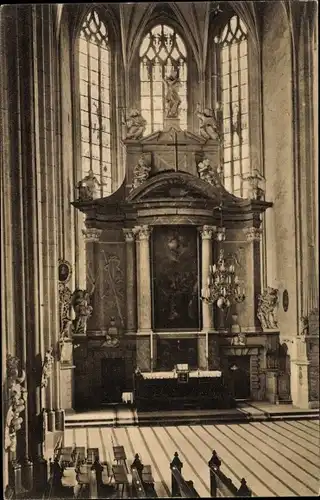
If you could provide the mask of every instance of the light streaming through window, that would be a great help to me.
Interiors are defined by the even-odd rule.
[[[183,130],[187,128],[187,74],[186,51],[185,45],[179,35],[171,27],[162,24],[154,27],[147,33],[142,42],[140,48],[140,74],[141,96],[141,112],[147,123],[145,134],[146,135],[158,130],[162,130],[164,125],[166,86],[164,82],[165,78],[170,75],[173,69],[177,70],[181,83],[179,94],[181,101],[179,119],[180,117],[180,125]]]
[[[224,179],[226,189],[237,196],[244,196],[243,185],[243,179],[250,174],[249,147],[248,124],[248,67],[247,44],[247,34],[245,25],[236,15],[229,20],[222,33],[220,40],[220,69],[221,81],[220,79],[223,124],[223,149]]]
[[[110,93],[110,53],[107,30],[96,11],[92,10],[88,15],[81,29],[79,40],[79,65],[81,120],[81,151],[82,173],[85,177],[91,169],[100,184],[100,193],[101,197],[111,194],[112,190],[111,179],[111,160]]]

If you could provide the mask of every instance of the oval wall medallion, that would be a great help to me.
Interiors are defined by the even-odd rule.
[[[287,290],[286,288],[283,292],[282,301],[283,308],[286,313],[288,311],[289,303],[289,295]]]
[[[71,263],[63,259],[59,259],[58,276],[59,281],[61,284],[65,284],[69,281],[70,281],[72,273],[72,268]]]

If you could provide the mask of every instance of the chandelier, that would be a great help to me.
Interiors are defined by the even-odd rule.
[[[202,299],[208,303],[213,304],[215,301],[220,309],[228,309],[232,303],[242,303],[245,299],[245,290],[240,288],[239,278],[235,273],[235,267],[233,264],[227,265],[224,258],[224,250],[220,248],[218,263],[209,266],[209,275],[207,279],[207,284],[202,289],[201,293]]]

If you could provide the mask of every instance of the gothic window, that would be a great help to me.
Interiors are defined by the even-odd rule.
[[[165,78],[170,75],[172,70],[177,70],[181,85],[179,91],[179,95],[181,99],[180,112],[179,116],[180,120],[180,125],[183,130],[187,128],[187,75],[186,48],[184,43],[178,33],[172,28],[164,24],[160,24],[152,28],[146,35],[141,43],[139,55],[140,59],[141,111],[143,117],[147,120],[147,125],[145,134],[149,134],[157,130],[163,130],[165,111],[165,104],[166,86],[164,82]]]
[[[81,112],[80,116],[81,128],[81,155],[82,177],[86,176],[91,169],[99,183],[101,197],[111,194],[112,190],[111,159],[111,145],[112,135],[110,119],[111,112],[110,95],[111,56],[106,27],[95,10],[91,10],[87,16],[81,28],[79,39],[79,67],[80,101]]]
[[[238,16],[233,16],[229,21],[223,30],[219,42],[220,78],[220,83],[222,114],[223,152],[224,175],[225,185],[226,189],[238,196],[243,196],[243,180],[250,172],[249,151],[248,116],[248,67],[247,44],[247,33],[245,25]]]

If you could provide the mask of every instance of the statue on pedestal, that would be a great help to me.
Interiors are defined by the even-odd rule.
[[[216,140],[220,138],[218,123],[213,110],[206,107],[202,113],[200,110],[200,106],[201,105],[197,104],[197,109],[196,114],[200,121],[200,134],[203,138],[207,140],[212,139]]]
[[[144,133],[146,126],[147,122],[142,116],[138,109],[131,109],[128,117],[124,116],[123,123],[126,127],[126,139],[132,139],[137,140],[141,139]]]
[[[132,189],[134,189],[138,187],[144,182],[148,179],[151,171],[151,166],[147,164],[147,163],[143,155],[142,155],[138,161],[137,165],[134,167],[133,174],[133,178]]]
[[[77,187],[79,191],[79,196],[78,200],[81,201],[91,201],[98,197],[97,187],[101,185],[90,168],[88,175],[86,176],[79,182]]]
[[[76,317],[73,321],[73,334],[79,335],[85,335],[87,330],[87,322],[92,313],[93,309],[90,303],[90,298],[92,295],[95,287],[94,283],[90,294],[87,290],[77,289],[72,293],[72,304]]]
[[[277,329],[278,325],[276,314],[278,303],[278,290],[271,287],[267,287],[262,294],[258,296],[258,311],[257,315],[260,322],[263,330],[268,329]]]
[[[181,103],[181,99],[178,92],[181,85],[177,70],[173,69],[170,74],[163,80],[167,87],[167,90],[165,98],[166,104],[166,118],[177,118],[179,114],[179,107]]]
[[[54,358],[52,354],[53,352],[53,348],[51,347],[46,351],[45,355],[42,370],[41,383],[41,387],[43,388],[47,387],[48,381],[51,375],[53,366]]]
[[[108,329],[108,333],[105,334],[106,340],[102,343],[101,347],[118,347],[120,343],[118,328],[117,329],[116,324],[115,317],[112,316],[110,319],[110,325]]]

